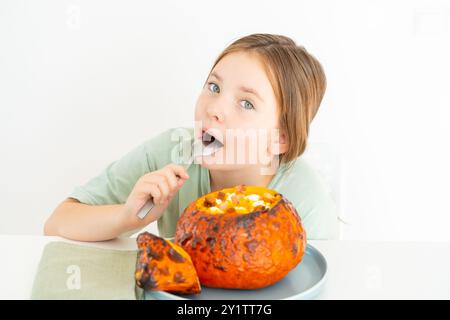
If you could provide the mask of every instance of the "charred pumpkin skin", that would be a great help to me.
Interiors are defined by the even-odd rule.
[[[244,190],[244,194],[261,194],[269,192],[279,199],[269,208],[263,209],[248,213],[227,212],[222,214],[213,214],[203,209],[201,204],[207,196],[217,197],[218,191],[210,193],[192,202],[184,211],[178,222],[176,231],[175,242],[182,247],[190,255],[198,274],[201,284],[210,287],[244,289],[254,289],[266,287],[277,282],[289,273],[302,259],[306,246],[306,234],[295,208],[286,198],[272,190],[261,187],[245,186],[236,186]],[[223,192],[235,192],[237,187],[221,190]]]
[[[197,274],[191,259],[187,253],[180,247],[164,239],[147,232],[143,232],[138,236],[137,241],[139,251],[135,274],[135,279],[138,286],[147,290],[159,290],[183,294],[195,294],[200,293],[201,289]]]

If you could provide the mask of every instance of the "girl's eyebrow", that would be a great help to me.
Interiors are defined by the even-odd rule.
[[[239,89],[240,91],[252,94],[256,96],[260,101],[264,101],[261,97],[257,91],[251,88],[243,86],[240,86]],[[214,77],[218,79],[218,80],[222,82],[223,81],[222,77],[217,74],[218,73],[212,72],[210,75],[210,77]]]
[[[220,81],[222,81],[222,79],[217,73],[213,72],[210,74],[210,77],[214,77],[218,79]]]
[[[263,102],[263,100],[256,90],[246,87],[242,86],[238,88],[240,89],[240,90],[244,92],[250,93],[256,96],[259,100]]]

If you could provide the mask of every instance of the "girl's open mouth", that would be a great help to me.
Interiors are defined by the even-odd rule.
[[[209,130],[205,129],[202,130],[202,135],[201,139],[204,147],[205,147],[209,145],[214,142],[215,142],[220,146],[218,147],[223,147],[223,143],[219,138],[217,134],[217,136]]]

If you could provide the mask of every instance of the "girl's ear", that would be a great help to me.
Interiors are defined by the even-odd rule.
[[[280,129],[273,142],[269,144],[269,150],[270,154],[274,155],[278,155],[286,153],[288,149],[288,144],[285,131]]]

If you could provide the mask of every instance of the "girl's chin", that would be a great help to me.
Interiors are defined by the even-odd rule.
[[[205,168],[210,169],[225,169],[231,166],[233,166],[233,164],[229,164],[225,163],[219,159],[218,159],[212,155],[210,156],[204,157],[200,157],[196,158],[195,163],[196,163]]]
[[[241,169],[246,168],[250,165],[246,164],[226,163],[220,159],[216,159],[212,157],[214,156],[210,156],[206,157],[201,157],[196,159],[196,163],[197,163],[202,167],[211,170],[216,170],[225,171]]]

